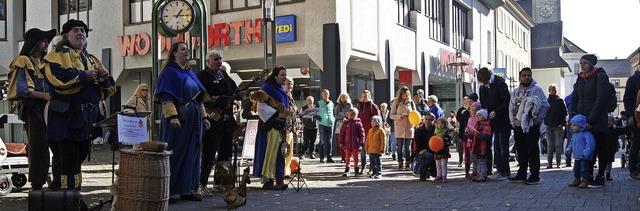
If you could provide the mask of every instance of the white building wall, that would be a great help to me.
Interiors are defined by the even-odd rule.
[[[531,61],[531,53],[530,44],[531,40],[530,25],[526,21],[519,17],[518,13],[523,11],[514,10],[506,5],[496,9],[496,28],[495,32],[496,36],[496,57],[494,67],[497,68],[506,68],[507,85],[514,85],[513,89],[519,85],[519,77],[518,72],[525,67],[530,67]],[[543,79],[547,75],[552,74],[536,70],[534,74],[534,79],[539,83],[542,81],[548,81]],[[546,90],[546,86],[540,86],[545,90]],[[513,82],[508,79],[514,80]]]

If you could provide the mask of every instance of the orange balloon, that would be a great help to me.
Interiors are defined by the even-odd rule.
[[[421,117],[420,113],[418,111],[414,110],[415,111],[411,111],[408,116],[410,124],[412,124],[414,126],[418,125],[420,123]]]
[[[429,146],[432,150],[436,152],[442,149],[443,147],[443,139],[441,137],[437,136],[432,136],[429,141]]]
[[[295,174],[300,171],[301,167],[299,161],[300,160],[296,157],[295,157],[293,158],[292,158],[290,166],[291,172],[293,174]]]

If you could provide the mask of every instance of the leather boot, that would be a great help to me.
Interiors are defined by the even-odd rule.
[[[348,177],[348,172],[349,174],[350,167],[345,167],[344,173],[341,175],[344,177]]]
[[[265,182],[262,187],[263,189],[270,190],[276,190],[275,188],[274,181],[272,180],[268,180],[270,181]]]
[[[284,190],[288,188],[288,185],[286,184],[284,184],[284,178],[276,178],[276,183],[274,188],[276,188],[273,190]]]
[[[401,161],[398,162],[399,168],[398,166],[398,171],[403,171],[404,170],[403,167],[403,162]]]
[[[355,174],[354,175],[355,177],[359,177],[361,173],[361,172],[358,171],[361,170],[357,167],[353,168],[355,169]]]
[[[405,164],[405,170],[407,171],[411,171],[410,166],[411,168],[411,162],[410,161],[406,161]]]

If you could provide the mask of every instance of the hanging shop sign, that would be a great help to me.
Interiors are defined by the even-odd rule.
[[[297,29],[296,22],[296,16],[294,15],[287,15],[285,16],[280,16],[276,17],[275,23],[276,31],[276,43],[292,42],[297,40],[296,33]]]
[[[503,78],[504,79],[506,79],[506,68],[494,68],[493,70],[494,74]]]

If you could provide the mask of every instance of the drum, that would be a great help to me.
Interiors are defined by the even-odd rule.
[[[170,169],[169,158],[171,154],[169,151],[157,152],[140,151],[131,149],[122,149],[120,152],[120,164],[116,173],[117,177],[117,182],[115,194],[114,206],[115,210],[168,210],[169,191]]]

